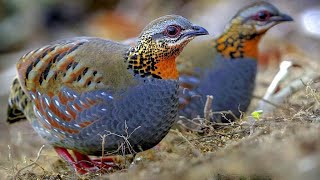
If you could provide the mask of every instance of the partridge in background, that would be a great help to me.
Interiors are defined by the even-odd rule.
[[[26,118],[30,121],[35,131],[50,144],[52,145],[61,157],[73,166],[75,170],[82,174],[90,171],[97,170],[96,166],[100,161],[91,160],[88,155],[100,156],[103,152],[116,154],[122,153],[131,154],[151,148],[160,142],[168,132],[175,120],[178,109],[178,73],[175,60],[186,45],[196,36],[209,34],[204,28],[194,25],[184,18],[176,15],[168,15],[154,20],[144,28],[135,47],[107,40],[89,37],[81,37],[54,42],[48,45],[32,51],[24,55],[17,64],[18,77],[13,82],[9,101],[8,122],[13,122]],[[73,151],[75,158],[69,154],[68,149]],[[102,135],[105,135],[104,144],[102,149]]]
[[[246,111],[250,103],[254,88],[257,69],[258,46],[261,38],[270,28],[280,23],[294,20],[289,16],[282,13],[275,7],[271,4],[267,2],[258,2],[243,8],[232,18],[222,35],[216,39],[190,45],[181,55],[177,60],[178,70],[180,74],[179,82],[181,82],[179,96],[180,106],[179,115],[191,119],[199,115],[203,117],[204,113],[204,108],[207,95],[213,95],[212,108],[214,112],[226,111],[230,111],[233,113],[223,115],[220,113],[213,115],[212,120],[215,121],[230,122],[240,117],[241,113]]]

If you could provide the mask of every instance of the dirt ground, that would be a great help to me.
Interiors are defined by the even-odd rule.
[[[20,3],[23,18],[14,19],[22,21],[23,26],[12,31],[13,36],[0,33],[0,179],[44,179],[48,180],[73,179],[164,179],[210,180],[236,180],[252,179],[256,180],[283,179],[291,180],[310,179],[320,179],[320,85],[319,80],[302,82],[303,86],[286,98],[282,104],[275,107],[270,105],[273,110],[269,115],[265,111],[261,116],[252,122],[251,113],[255,111],[258,104],[278,70],[278,64],[280,60],[292,60],[305,67],[302,73],[301,67],[291,69],[285,81],[281,82],[280,89],[291,88],[290,83],[294,80],[300,80],[304,73],[313,71],[319,74],[319,37],[306,33],[302,23],[304,10],[320,5],[318,0],[299,1],[295,0],[272,1],[287,13],[292,14],[296,21],[288,25],[280,25],[272,29],[263,39],[260,64],[265,64],[259,71],[253,100],[250,108],[242,119],[230,124],[212,124],[204,121],[204,124],[196,124],[194,128],[186,128],[180,124],[176,124],[165,138],[155,147],[149,150],[138,154],[132,162],[124,161],[122,157],[118,157],[122,169],[111,169],[105,173],[98,172],[80,176],[70,169],[68,165],[61,160],[51,147],[44,142],[33,130],[27,120],[10,126],[6,123],[7,101],[11,80],[15,75],[15,64],[21,56],[29,50],[57,39],[81,35],[102,36],[112,39],[128,38],[134,36],[150,18],[171,13],[185,15],[206,28],[215,35],[219,34],[228,20],[236,10],[243,6],[243,1],[234,0],[222,1],[197,1],[182,0],[173,1],[167,6],[163,3],[168,1],[142,1],[136,4],[131,4],[136,1],[122,1],[115,10],[125,10],[121,16],[114,16],[108,11],[100,13],[85,14],[86,1],[77,2],[67,6],[59,6],[64,10],[76,5],[80,11],[68,11],[70,19],[63,19],[61,27],[57,27],[40,25],[40,17],[47,15],[42,9],[52,10],[48,7],[37,7],[39,1],[29,0],[28,7]],[[91,11],[95,11],[94,7],[104,4],[109,11],[115,2],[91,1],[99,4],[91,4]],[[6,47],[2,42],[12,42],[7,39],[14,37],[23,39],[16,40],[14,45]],[[68,26],[72,21],[72,17],[76,19],[83,18],[79,24]],[[139,14],[143,9],[151,9],[144,14]],[[3,15],[0,2],[0,23]],[[140,16],[139,21],[129,21],[131,16],[136,20]],[[104,17],[113,22],[103,23]],[[53,19],[56,26],[60,23]],[[132,27],[133,34],[128,33]],[[37,14],[39,10],[44,14]],[[274,57],[275,61],[268,61]],[[58,11],[59,7],[52,8]],[[27,37],[16,36],[20,34]],[[197,129],[202,131],[191,131]],[[182,7],[184,3],[188,4]]]
[[[285,104],[278,107],[273,113],[260,118],[254,125],[249,124],[246,118],[248,114],[243,119],[231,124],[206,124],[201,126],[202,132],[193,132],[177,124],[159,145],[150,150],[138,154],[132,163],[122,163],[123,168],[119,170],[114,169],[107,173],[95,173],[81,176],[70,170],[66,164],[62,162],[53,149],[39,138],[27,121],[8,126],[4,121],[0,121],[0,147],[1,151],[0,168],[0,176],[4,178],[31,179],[191,179],[318,179],[320,172],[320,132],[319,87],[319,83],[312,83],[303,88],[286,100]],[[255,95],[262,96],[276,71],[266,71],[259,73]],[[0,101],[0,117],[5,118],[7,95],[3,89]],[[251,113],[259,99],[253,99]],[[9,70],[8,78],[15,76],[13,71]],[[9,61],[6,65],[10,66],[15,62]],[[38,153],[43,144],[43,149]]]

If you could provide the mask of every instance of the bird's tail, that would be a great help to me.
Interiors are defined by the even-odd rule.
[[[8,101],[7,118],[7,122],[11,124],[22,120],[26,120],[27,119],[25,114],[24,113],[27,107],[28,108],[32,108],[28,106],[32,106],[30,98],[27,96],[21,87],[20,83],[17,77],[16,76],[12,83],[10,91],[10,93]]]

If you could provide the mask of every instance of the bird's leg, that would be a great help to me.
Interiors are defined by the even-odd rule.
[[[99,158],[91,159],[93,160],[91,161],[102,169],[107,169],[115,167],[119,167],[118,166],[115,162],[115,159],[112,157],[103,157]]]
[[[120,167],[120,164],[125,164],[129,162],[130,165],[133,162],[136,155],[137,154],[132,154],[132,158],[131,156],[125,156],[125,159],[120,158],[115,156],[114,157],[110,156],[98,158],[92,159],[92,161],[96,162],[96,163],[104,166],[109,168],[110,167]]]
[[[78,164],[82,167],[91,171],[96,171],[99,169],[101,170],[110,168],[111,167],[115,167],[114,159],[111,157],[105,157],[94,159],[92,159],[88,156],[80,153],[76,151],[73,151],[74,154],[76,158]]]
[[[96,165],[90,158],[89,156],[82,154],[74,150],[73,149],[74,156],[75,154],[76,162],[78,165],[82,167],[91,171],[92,171],[96,172],[99,168]]]
[[[97,164],[104,165],[108,165],[106,166],[112,167],[116,166],[115,159],[112,157],[102,157],[100,158],[96,158],[91,160]]]
[[[73,157],[71,155],[67,150],[67,149],[59,147],[54,147],[55,150],[60,157],[61,157],[70,164],[72,165],[76,172],[80,173],[78,174],[83,174],[87,173],[87,171],[81,167],[81,165],[76,162],[75,161]]]

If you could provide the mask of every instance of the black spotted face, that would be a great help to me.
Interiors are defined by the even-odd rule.
[[[208,34],[207,30],[202,27],[194,25],[186,19],[180,16],[174,15],[167,15],[159,18],[153,21],[146,26],[140,35],[137,44],[133,47],[131,47],[128,53],[126,58],[128,63],[128,69],[133,70],[133,73],[138,74],[142,77],[147,77],[152,76],[153,78],[164,79],[172,79],[177,80],[179,76],[176,66],[175,59],[180,53],[188,42],[192,40],[195,36],[206,35]]]
[[[194,25],[186,19],[184,17],[175,15],[169,15],[157,19],[151,22],[142,32],[140,36],[141,39],[149,39],[155,43],[160,47],[169,46],[175,46],[186,43],[193,39],[195,36],[206,35],[209,33],[203,28],[199,26]]]
[[[242,24],[245,25],[254,26],[257,31],[260,32],[264,32],[272,27],[277,24],[287,21],[293,21],[293,19],[288,15],[281,13],[276,7],[271,4],[267,2],[262,2],[249,6],[251,7],[246,7],[241,10],[236,16],[238,16],[241,20],[242,18]]]

